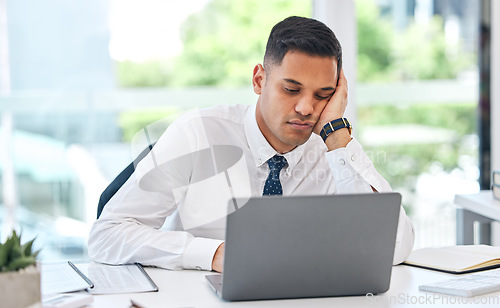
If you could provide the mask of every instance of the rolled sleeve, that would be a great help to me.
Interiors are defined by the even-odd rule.
[[[183,256],[183,268],[188,269],[208,270],[208,271],[212,270],[212,261],[214,256],[217,249],[223,242],[222,240],[218,240],[205,238],[194,238],[191,242],[186,248],[186,250]]]

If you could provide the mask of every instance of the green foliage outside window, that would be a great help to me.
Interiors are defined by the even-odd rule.
[[[402,34],[398,35],[392,48],[393,58],[391,72],[399,79],[405,80],[406,79],[451,79],[456,78],[459,73],[473,65],[474,58],[472,54],[461,52],[459,48],[459,44],[455,45],[446,43],[443,27],[443,22],[441,18],[435,17],[428,25],[419,25],[413,24]]]
[[[245,86],[251,83],[252,68],[258,63],[262,63],[267,38],[273,25],[290,15],[311,16],[311,1],[294,0],[241,1],[219,0],[212,0],[200,13],[190,16],[184,23],[182,29],[183,52],[176,60],[174,66],[175,77],[171,81],[171,85],[176,86]]]
[[[166,63],[158,60],[153,60],[143,63],[137,63],[126,61],[117,63],[118,78],[120,86],[127,87],[158,87],[167,86],[171,87],[208,86],[246,86],[250,84],[253,66],[262,62],[268,35],[273,25],[290,15],[311,16],[312,0],[268,0],[264,1],[246,0],[212,0],[199,12],[189,17],[182,25],[181,34],[183,45],[183,51],[178,57]]]
[[[373,0],[356,0],[356,7],[357,26],[358,36],[358,80],[362,81],[390,79],[391,63],[391,50],[394,40],[392,26],[389,21],[380,18],[378,8]]]
[[[375,146],[363,146],[372,160],[376,168],[390,183],[395,191],[405,191],[403,202],[407,210],[411,211],[411,198],[415,193],[415,185],[419,175],[430,170],[432,166],[437,164],[445,172],[450,173],[457,168],[461,168],[459,164],[459,157],[466,157],[477,159],[477,150],[469,144],[470,137],[475,134],[476,116],[476,103],[468,102],[452,104],[429,104],[423,103],[401,108],[393,105],[359,106],[357,110],[359,123],[357,136],[362,136],[364,131],[377,127],[389,127],[393,130],[398,130],[398,125],[407,124],[416,124],[435,129],[448,129],[453,133],[453,137],[447,142],[432,142],[421,144],[413,144],[409,143],[403,144]],[[409,140],[414,137],[410,135]]]
[[[183,52],[176,58],[169,61],[152,60],[144,63],[137,63],[126,61],[117,63],[118,80],[121,86],[128,87],[175,86],[246,86],[250,83],[251,72],[255,64],[262,62],[266,41],[272,26],[289,15],[311,16],[312,0],[271,0],[265,1],[243,0],[238,1],[226,0],[212,0],[199,12],[191,16],[183,23],[182,30]],[[473,64],[473,56],[460,51],[459,45],[446,44],[442,19],[435,17],[427,26],[413,23],[404,32],[395,32],[389,19],[381,17],[375,0],[356,0],[358,40],[358,81],[383,81],[455,78],[460,72]]]
[[[356,0],[357,23],[358,29],[358,81],[383,81],[437,79],[453,79],[462,71],[473,65],[474,58],[472,54],[461,52],[459,43],[454,45],[446,42],[442,18],[435,17],[427,24],[410,24],[408,28],[401,32],[394,31],[390,19],[381,18],[378,8],[374,0]]]

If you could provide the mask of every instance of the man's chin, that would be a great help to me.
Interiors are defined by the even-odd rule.
[[[298,146],[302,145],[307,142],[310,138],[312,134],[312,132],[308,132],[308,133],[300,135],[301,136],[290,136],[287,141],[288,144]]]

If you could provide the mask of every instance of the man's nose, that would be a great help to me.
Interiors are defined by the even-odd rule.
[[[313,98],[306,96],[302,96],[304,97],[300,98],[295,107],[295,111],[300,114],[305,116],[308,115],[312,114],[314,111],[314,102],[315,102],[314,98]]]

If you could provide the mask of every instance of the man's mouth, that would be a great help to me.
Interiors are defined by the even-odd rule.
[[[287,123],[293,127],[293,128],[301,130],[309,130],[313,128],[314,127],[314,123],[308,121],[292,120]]]

